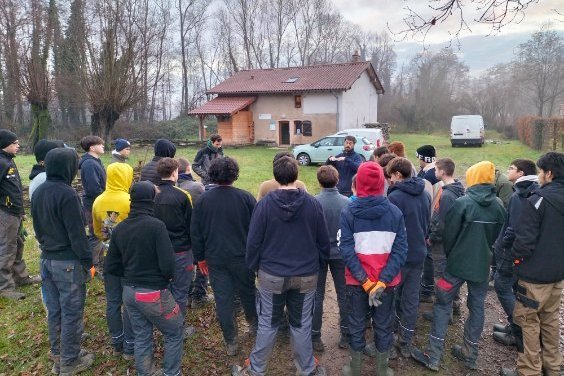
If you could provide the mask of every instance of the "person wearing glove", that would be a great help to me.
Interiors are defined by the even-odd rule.
[[[359,376],[361,371],[362,352],[365,346],[365,317],[370,313],[374,330],[374,339],[376,350],[376,375],[393,375],[393,371],[388,366],[389,353],[393,344],[394,292],[401,279],[400,270],[406,261],[408,249],[406,229],[402,211],[383,196],[385,176],[382,168],[377,162],[367,162],[360,165],[356,177],[357,198],[341,211],[339,249],[346,266],[347,301],[349,309],[350,352],[351,361],[343,367],[343,376]]]

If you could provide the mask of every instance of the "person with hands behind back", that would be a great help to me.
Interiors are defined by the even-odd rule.
[[[407,237],[403,213],[383,195],[385,176],[382,168],[377,162],[366,162],[359,166],[356,178],[356,187],[358,198],[341,211],[340,227],[341,231],[339,242],[340,252],[346,265],[347,302],[349,309],[350,352],[351,362],[343,367],[343,376],[360,376],[361,370],[362,352],[365,346],[364,330],[366,315],[370,312],[374,330],[374,339],[376,350],[376,374],[392,376],[393,372],[388,366],[389,355],[393,342],[393,325],[394,315],[393,311],[394,289],[401,282],[400,270],[406,261],[408,250]]]

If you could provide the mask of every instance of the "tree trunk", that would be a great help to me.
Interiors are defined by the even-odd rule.
[[[31,149],[35,146],[40,139],[46,139],[48,135],[48,131],[50,127],[52,122],[48,108],[46,103],[31,104],[32,125],[31,138]]]
[[[91,122],[90,126],[92,135],[101,136],[101,131],[100,116],[100,112],[93,112],[91,115]]]

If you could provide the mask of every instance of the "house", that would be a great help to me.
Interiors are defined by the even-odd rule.
[[[343,129],[362,127],[365,123],[377,123],[378,95],[385,92],[371,63],[358,61],[358,54],[355,62],[271,69],[256,69],[239,71],[207,92],[218,96],[188,114],[198,116],[202,121],[205,116],[216,115],[218,122],[218,131],[226,144],[272,143],[279,145],[289,145],[310,143],[320,138]]]

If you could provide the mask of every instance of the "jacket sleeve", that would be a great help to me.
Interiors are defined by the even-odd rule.
[[[203,167],[203,160],[205,155],[204,152],[205,148],[201,148],[196,155],[192,164],[192,168],[195,173],[202,178],[202,179],[207,180],[207,172]]]
[[[347,166],[348,168],[352,170],[356,173],[359,167],[362,162],[362,160],[359,154],[355,153],[351,156],[346,157],[344,162]]]
[[[92,253],[89,246],[86,235],[85,228],[84,218],[82,214],[82,207],[78,195],[75,193],[74,195],[66,197],[63,204],[64,206],[62,218],[65,229],[68,235],[72,250],[76,255],[80,262],[85,268],[89,269],[93,266],[92,257]]]
[[[105,188],[103,185],[103,178],[101,175],[99,170],[93,164],[97,162],[87,161],[81,166],[81,181],[85,194],[89,197],[96,197],[103,192]]]
[[[104,273],[115,276],[120,277],[124,277],[124,269],[122,261],[122,254],[119,246],[116,241],[117,236],[113,236],[110,240],[109,248],[104,262]],[[115,232],[119,233],[119,227],[116,227]]]
[[[515,203],[513,200],[518,200],[518,197],[512,198],[507,207],[507,213],[506,224],[504,232],[502,236],[501,243],[502,247],[509,250],[512,246],[515,239],[515,233],[514,229],[515,221],[518,220],[518,216],[516,212]],[[520,205],[522,209],[523,205]]]
[[[520,217],[515,228],[515,238],[512,249],[512,254],[514,259],[525,259],[531,256],[537,243],[540,231],[542,215],[541,210],[543,210],[542,204],[542,197],[534,195],[524,203]]]
[[[403,215],[401,215],[395,230],[396,234],[392,247],[390,255],[385,265],[380,274],[379,279],[386,284],[390,283],[399,273],[407,258],[408,249],[407,236]]]
[[[328,259],[330,255],[331,249],[331,245],[329,235],[325,218],[322,207],[316,201],[318,221],[317,232],[317,246],[320,256],[320,261],[324,261]]]
[[[189,237],[191,242],[191,231],[190,233],[191,220],[193,209],[193,205],[191,197],[189,193],[185,191],[186,195],[185,208],[184,212],[185,228],[185,234]]]
[[[94,202],[92,209],[91,216],[92,214],[92,219],[94,235],[100,240],[105,240],[103,239],[102,226],[102,222],[98,215],[97,207],[99,203],[98,197]]]
[[[496,182],[497,196],[502,200],[504,208],[507,208],[510,200],[513,193],[512,185],[507,178],[500,173]]]
[[[156,229],[155,247],[158,259],[158,265],[161,272],[164,277],[169,280],[173,279],[175,266],[174,251],[165,224],[161,223],[162,225],[160,229]]]
[[[257,272],[259,267],[260,259],[260,253],[264,239],[264,235],[267,227],[264,209],[264,200],[256,204],[251,218],[247,240],[246,248],[246,263],[248,268],[253,271]]]
[[[205,243],[201,227],[201,208],[202,196],[196,203],[193,209],[191,214],[190,229],[190,233],[192,245],[193,254],[196,261],[201,261],[205,260]]]
[[[355,251],[354,230],[348,218],[350,213],[348,208],[344,208],[341,213],[340,222],[340,234],[338,234],[338,240],[339,250],[345,264],[355,279],[361,283],[367,278],[367,274],[357,256]]]
[[[430,233],[429,238],[432,243],[441,243],[443,240],[443,236],[445,224],[446,216],[448,212],[454,204],[456,200],[455,198],[449,195],[442,194],[440,198],[439,206],[437,214],[433,216],[430,225]]]
[[[10,165],[4,161],[5,160],[0,159],[0,183],[3,181],[9,171]]]
[[[463,224],[464,210],[464,205],[462,201],[457,200],[448,211],[445,218],[445,227],[445,231],[443,231],[443,246],[445,253],[448,258],[448,255],[453,248],[456,242],[458,234],[459,234]]]

